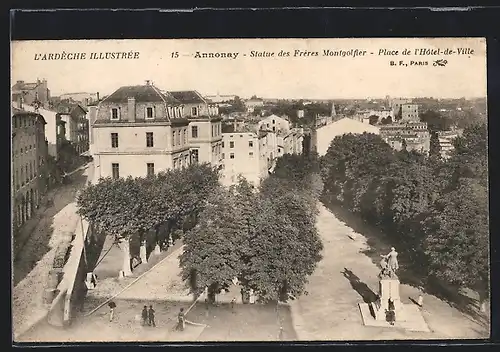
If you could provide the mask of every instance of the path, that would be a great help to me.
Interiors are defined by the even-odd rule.
[[[482,326],[446,303],[430,295],[424,295],[424,309],[423,314],[432,332],[428,333],[407,332],[390,328],[364,327],[357,304],[364,301],[363,297],[377,291],[378,277],[379,270],[369,257],[361,252],[367,249],[366,238],[361,234],[356,232],[338,219],[320,203],[317,226],[324,245],[323,259],[310,279],[307,288],[309,294],[291,302],[295,328],[300,340],[384,340],[407,339],[485,338],[489,335]],[[417,297],[417,289],[407,285],[401,285],[401,299],[404,304],[412,304],[408,297]],[[346,268],[360,279],[361,283],[353,286],[343,273]]]
[[[21,333],[46,314],[47,308],[41,301],[49,271],[52,266],[55,250],[63,234],[68,231],[72,233],[79,223],[79,217],[76,213],[75,197],[77,190],[84,186],[88,179],[92,178],[93,166],[91,162],[86,169],[73,177],[74,181],[57,189],[54,195],[54,206],[46,210],[32,234],[18,255],[13,268],[14,287],[12,293],[13,298],[12,309],[14,337]]]

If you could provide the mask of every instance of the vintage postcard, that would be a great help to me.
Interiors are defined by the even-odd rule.
[[[490,330],[486,40],[482,38],[427,38],[333,39],[226,39],[15,41],[11,43],[12,165],[11,184],[13,256],[12,324],[14,342],[132,342],[417,340],[489,338]]]

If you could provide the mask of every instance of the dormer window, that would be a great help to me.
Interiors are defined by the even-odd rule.
[[[145,115],[146,119],[154,119],[154,108],[152,107],[146,107],[146,111]]]
[[[119,109],[117,108],[112,108],[111,111],[111,120],[119,120],[120,116],[119,115]]]
[[[191,112],[192,116],[198,116],[198,108],[196,107],[192,107]]]

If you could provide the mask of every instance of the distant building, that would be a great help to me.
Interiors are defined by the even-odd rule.
[[[27,112],[14,108],[12,118],[12,144],[11,179],[13,219],[12,223],[15,229],[19,228],[27,221],[33,217],[35,209],[39,207],[41,197],[46,191],[48,186],[47,153],[47,144],[45,138],[45,121],[42,115],[32,112]]]
[[[217,103],[215,104],[222,103],[233,101],[235,100],[237,96],[235,95],[222,95],[219,94],[215,95],[208,95],[204,98],[212,103]]]
[[[264,102],[262,99],[256,98],[258,99],[250,99],[244,102],[248,113],[253,113],[255,110],[255,108],[262,107],[264,106]]]
[[[61,100],[70,100],[79,103],[85,107],[99,102],[100,99],[99,92],[94,93],[82,92],[78,92],[76,93],[68,93],[60,95],[59,98]]]
[[[305,114],[304,110],[302,109],[298,110],[297,111],[297,116],[300,120],[300,118],[304,118]]]
[[[295,128],[283,133],[279,133],[277,136],[277,146],[278,144],[277,153],[278,157],[279,157],[285,154],[301,154],[303,153],[302,149],[302,145],[304,137],[303,129]]]
[[[450,131],[439,131],[438,134],[438,139],[440,147],[441,153],[441,157],[445,159],[448,159],[451,155],[451,154],[454,149],[453,140],[458,137],[462,135],[463,131],[464,130],[452,130]]]
[[[380,130],[379,127],[367,124],[348,118],[343,118],[341,119],[316,129],[316,130],[313,134],[314,141],[312,141],[313,149],[321,156],[325,155],[331,143],[335,137],[350,133],[355,134],[370,133],[379,134]]]
[[[412,102],[412,100],[411,99],[401,98],[391,98],[390,101],[389,108],[393,110],[393,114],[396,115],[398,115],[399,114],[401,110],[401,106],[404,104],[411,104]]]
[[[258,122],[258,130],[277,132],[282,132],[289,131],[290,129],[290,122],[286,119],[273,114],[273,115],[268,116]]]
[[[405,140],[407,150],[413,150],[428,154],[430,147],[430,134],[427,127],[427,123],[423,122],[404,122],[402,121],[398,123],[378,126],[380,127],[380,134],[383,139],[396,150],[401,150],[403,147],[403,140]]]
[[[37,79],[37,81],[32,83],[28,83],[19,79],[12,87],[12,101],[19,101],[21,98],[23,105],[33,105],[36,101],[40,103],[42,107],[48,108],[49,103],[50,99],[50,90],[48,89],[47,80],[44,79],[42,80]]]
[[[401,120],[404,121],[418,122],[419,120],[419,116],[418,105],[416,104],[402,104],[400,114],[401,112]]]

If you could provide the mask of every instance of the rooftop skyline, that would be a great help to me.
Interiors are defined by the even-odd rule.
[[[480,38],[457,38],[421,39],[417,38],[365,39],[283,39],[123,40],[36,41],[14,42],[12,48],[11,82],[22,80],[30,82],[45,78],[53,96],[79,92],[100,93],[101,97],[110,94],[122,86],[141,85],[150,80],[160,89],[169,91],[186,90],[196,90],[203,95],[237,95],[243,98],[248,98],[254,95],[264,98],[285,99],[384,99],[386,95],[393,97],[473,98],[486,96],[486,68],[485,41]],[[448,64],[444,67],[432,66],[432,59],[442,57],[422,56],[418,60],[429,60],[429,66],[392,67],[387,63],[391,60],[417,60],[416,56],[409,58],[378,55],[379,49],[396,50],[422,48],[459,48],[463,47],[474,48],[474,55],[456,55],[447,57]],[[33,60],[35,54],[59,53],[87,52],[87,57],[94,52],[140,52],[140,58],[128,60]],[[324,49],[335,50],[357,49],[375,53],[364,57],[342,57],[322,56]],[[237,59],[195,58],[196,51],[238,53]],[[274,52],[276,56],[281,50],[291,52],[292,57],[251,57],[251,51]],[[320,52],[318,57],[293,57],[295,49],[304,52]],[[179,58],[171,58],[173,52],[179,52]]]

